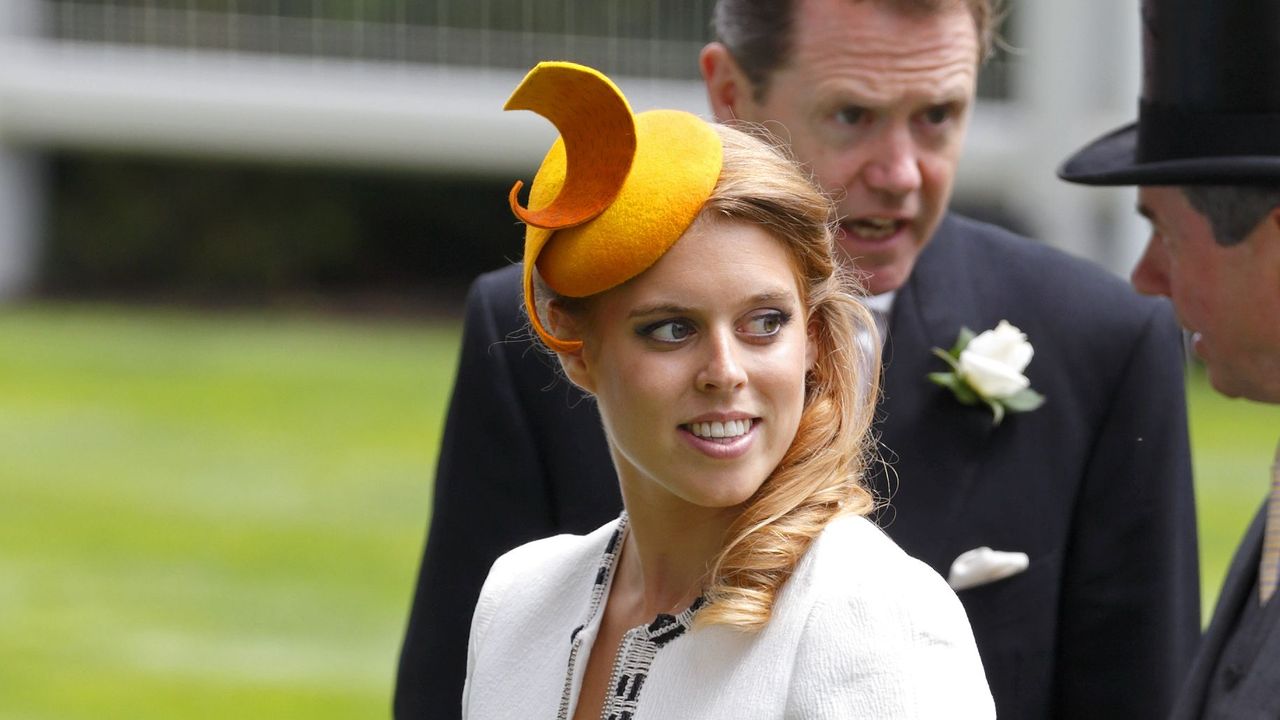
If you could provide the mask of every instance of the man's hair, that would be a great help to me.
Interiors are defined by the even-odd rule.
[[[1191,206],[1209,220],[1216,243],[1222,246],[1232,246],[1242,242],[1273,208],[1280,207],[1280,186],[1268,185],[1204,185],[1200,186],[1183,186],[1182,189]]]
[[[713,12],[712,26],[716,39],[724,44],[750,81],[757,101],[764,100],[772,74],[786,63],[792,50],[795,7],[800,0],[718,0]],[[979,59],[985,61],[991,50],[1003,0],[847,0],[851,2],[873,2],[885,9],[910,15],[933,15],[958,7],[965,7],[973,18],[979,42]]]

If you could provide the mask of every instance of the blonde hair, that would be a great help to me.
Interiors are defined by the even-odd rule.
[[[831,520],[842,514],[866,515],[875,507],[874,499],[862,480],[871,458],[871,436],[880,372],[879,345],[874,319],[859,299],[861,284],[837,261],[830,222],[833,212],[829,201],[779,148],[730,127],[719,128],[726,155],[718,185],[704,207],[703,217],[749,222],[764,227],[787,247],[795,262],[811,333],[817,346],[816,360],[806,379],[806,398],[796,435],[780,463],[729,528],[726,544],[712,563],[707,598],[710,603],[697,614],[699,624],[725,624],[748,630],[760,630],[769,620],[776,595],[816,537]]]
[[[872,455],[870,433],[878,392],[880,366],[877,330],[869,311],[860,303],[861,285],[836,259],[831,225],[832,205],[782,149],[748,126],[715,125],[724,147],[723,167],[717,185],[695,222],[739,221],[760,226],[785,245],[793,258],[810,332],[817,347],[816,361],[806,376],[804,405],[795,438],[780,462],[729,527],[725,544],[711,564],[705,604],[696,617],[699,624],[724,624],[753,632],[767,624],[778,592],[814,540],[831,520],[842,514],[868,515],[876,504],[862,480]],[[535,283],[538,312],[545,315],[548,304],[555,303],[570,315],[583,316],[591,299],[559,298],[542,283]]]

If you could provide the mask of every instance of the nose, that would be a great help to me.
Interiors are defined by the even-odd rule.
[[[870,189],[896,197],[906,195],[919,189],[922,181],[918,152],[908,127],[890,126],[877,135],[867,140],[872,144],[869,157],[863,169],[863,179]]]
[[[1148,242],[1143,254],[1135,266],[1131,274],[1131,281],[1136,290],[1143,294],[1170,296],[1170,290],[1168,276],[1168,253],[1159,237],[1153,236]]]
[[[747,374],[739,356],[740,350],[731,332],[713,334],[710,338],[710,342],[706,343],[706,356],[696,378],[696,383],[699,390],[704,392],[731,391],[746,386]]]

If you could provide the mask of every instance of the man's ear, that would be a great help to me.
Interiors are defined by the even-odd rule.
[[[1276,237],[1280,235],[1280,205],[1271,209],[1267,217],[1267,221],[1270,225],[1269,229],[1273,243]]]
[[[1259,238],[1255,242],[1255,251],[1258,256],[1256,261],[1264,267],[1268,268],[1277,293],[1280,293],[1280,207],[1272,209],[1264,221],[1265,227]]]
[[[716,120],[722,122],[734,119],[750,119],[754,116],[744,104],[753,102],[751,84],[726,46],[718,42],[711,42],[702,49],[699,58],[699,64],[707,90],[709,104]]]
[[[567,378],[574,384],[585,391],[594,394],[594,380],[585,353],[585,349],[581,344],[576,350],[569,352],[556,352],[557,356]],[[557,303],[553,301],[547,305],[547,320],[550,332],[558,338],[580,338],[581,334],[578,322]]]

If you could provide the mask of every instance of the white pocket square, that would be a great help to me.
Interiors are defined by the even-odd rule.
[[[952,563],[947,581],[953,590],[958,591],[993,582],[1025,571],[1030,563],[1026,553],[999,551],[983,546],[962,553]]]

